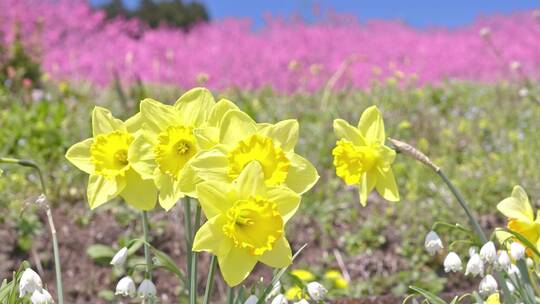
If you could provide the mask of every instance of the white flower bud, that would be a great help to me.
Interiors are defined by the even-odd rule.
[[[52,297],[48,291],[44,289],[38,290],[36,289],[32,294],[31,298],[30,299],[32,303],[33,304],[53,304],[54,302],[53,298]]]
[[[482,260],[479,254],[474,254],[469,260],[467,264],[466,269],[465,275],[467,275],[471,274],[472,276],[476,276],[478,275],[483,276],[484,270],[484,265]]]
[[[435,231],[431,231],[426,235],[425,240],[425,247],[427,251],[430,255],[434,255],[435,253],[440,252],[443,248],[442,241]]]
[[[478,247],[474,246],[471,246],[468,251],[469,255],[469,257],[471,257],[477,253],[478,253]]]
[[[526,260],[526,264],[528,268],[532,268],[534,265],[534,261],[530,258],[528,257]]]
[[[501,251],[500,251],[496,262],[495,265],[496,269],[500,271],[508,269],[509,266],[510,268],[511,263],[510,258],[507,252],[503,250]]]
[[[306,300],[305,299],[301,299],[300,301],[293,303],[296,304],[308,304],[310,303]]]
[[[121,266],[126,262],[128,254],[128,249],[127,247],[123,247],[115,254],[110,263],[111,265],[116,266]]]
[[[256,304],[258,301],[258,297],[254,295],[250,295],[246,300],[244,303],[245,304]]]
[[[308,293],[313,300],[316,301],[323,301],[327,293],[327,289],[324,286],[317,282],[312,282],[307,285],[307,289]]]
[[[119,295],[133,297],[135,296],[136,290],[135,284],[131,277],[127,276],[125,276],[118,282],[116,287],[115,294],[115,295]]]
[[[23,273],[20,279],[19,284],[19,297],[23,297],[28,294],[32,294],[35,290],[41,291],[42,289],[42,281],[38,274],[30,268],[27,268]]]
[[[454,252],[450,252],[446,257],[443,264],[444,264],[444,269],[447,273],[451,271],[453,272],[457,272],[462,270],[462,264],[461,260],[458,255]]]
[[[491,264],[495,262],[497,258],[497,254],[495,246],[493,242],[489,241],[490,242],[485,243],[480,250],[480,256],[482,260],[483,261],[488,264]]]
[[[288,301],[284,294],[278,294],[271,302],[271,304],[288,304]]]
[[[488,274],[481,280],[479,288],[479,293],[484,296],[487,296],[492,294],[496,292],[498,287],[497,283],[493,276],[492,276]]]
[[[508,280],[506,280],[506,282],[509,292],[512,293],[515,291],[515,286]]]
[[[507,272],[508,276],[512,279],[514,280],[518,280],[521,278],[521,274],[519,269],[515,264],[511,264],[509,268],[508,266]]]
[[[525,254],[525,247],[520,243],[516,242],[512,242],[510,246],[510,254],[511,256],[514,260],[518,260],[524,258]]]
[[[139,286],[137,292],[140,298],[150,298],[155,297],[157,292],[156,288],[154,284],[151,280],[147,279],[144,279]]]
[[[270,299],[270,298],[274,297],[280,294],[281,289],[281,285],[280,281],[277,281],[273,286],[272,290],[269,292],[265,299],[267,303]]]

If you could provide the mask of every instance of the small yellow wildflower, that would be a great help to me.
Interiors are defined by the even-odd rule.
[[[149,210],[154,208],[157,196],[157,191],[151,179],[143,179],[133,166],[133,161],[138,152],[133,145],[135,137],[134,133],[140,117],[136,115],[124,122],[113,117],[109,110],[97,106],[93,112],[92,117],[93,137],[73,145],[66,153],[66,158],[79,169],[90,174],[87,191],[87,197],[91,210],[109,201],[119,195],[130,205],[140,210]]]
[[[298,278],[299,279],[307,283],[311,282],[315,280],[315,275],[309,271],[308,270],[300,269],[295,269],[291,271],[291,274]]]
[[[325,273],[324,278],[332,282],[333,286],[334,287],[340,289],[344,289],[348,288],[348,281],[342,276],[341,272],[334,270],[330,270]]]
[[[499,293],[492,293],[487,299],[485,303],[488,304],[501,304],[500,300],[500,296]]]
[[[257,262],[261,262],[271,267],[278,268],[290,265],[292,261],[291,249],[285,237],[284,224],[295,214],[300,202],[300,196],[288,188],[277,186],[266,186],[263,169],[258,162],[250,162],[235,180],[231,183],[225,183],[217,180],[203,182],[197,185],[197,192],[202,209],[208,220],[197,232],[194,240],[193,251],[205,251],[210,252],[217,256],[222,275],[226,283],[230,286],[235,286],[241,283],[249,274]]]
[[[399,194],[391,167],[396,155],[395,151],[384,145],[385,141],[385,133],[383,120],[379,111],[375,105],[365,110],[362,114],[357,127],[352,126],[344,120],[340,119],[334,120],[334,132],[339,139],[335,147],[332,152],[337,175],[344,180],[347,185],[358,185],[360,192],[360,203],[365,206],[368,194],[375,188],[383,198],[389,201],[399,201]]]
[[[295,285],[295,286],[292,287],[286,290],[285,295],[285,297],[288,299],[286,300],[292,301],[304,299],[308,299],[308,296],[303,292],[302,288],[299,287]]]
[[[314,166],[308,161],[294,152],[294,148],[298,140],[298,132],[299,126],[297,120],[289,120],[281,121],[275,124],[257,124],[246,114],[238,110],[231,110],[226,113],[221,121],[219,133],[219,145],[207,151],[202,152],[195,157],[191,164],[198,177],[204,180],[216,180],[224,182],[229,182],[238,177],[248,163],[255,161],[259,163],[264,173],[265,182],[267,186],[283,185],[300,194],[309,190],[318,180],[318,175]]]

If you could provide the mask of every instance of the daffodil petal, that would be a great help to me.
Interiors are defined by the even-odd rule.
[[[131,144],[129,148],[128,155],[128,160],[132,167],[141,175],[143,179],[148,179],[153,178],[155,170],[157,166],[155,159],[154,148],[150,135],[143,131],[139,134]]]
[[[139,112],[127,119],[124,123],[126,127],[128,132],[133,134],[141,130],[142,129],[143,121],[144,121],[140,112]]]
[[[193,133],[197,140],[197,143],[200,149],[206,150],[212,148],[219,143],[219,129],[215,127],[207,127],[203,128],[199,128],[194,130]]]
[[[534,214],[531,206],[529,202],[528,197],[524,190],[519,186],[515,186],[512,192],[512,196],[507,198],[502,201],[497,205],[497,209],[507,217],[515,219],[526,222],[532,222],[534,219]]]
[[[174,107],[177,108],[182,115],[184,125],[199,126],[206,121],[212,108],[215,104],[214,98],[209,90],[204,88],[198,87],[190,90],[184,94],[175,102]]]
[[[223,256],[229,253],[232,245],[230,241],[223,233],[223,226],[227,220],[225,215],[218,215],[210,219],[202,225],[196,233],[193,244],[193,251],[199,252],[202,251],[206,251],[212,253],[217,256]]]
[[[248,137],[253,134],[256,133],[257,129],[256,123],[245,113],[241,111],[235,110],[229,110],[225,115],[221,123],[220,132],[220,143],[230,145],[234,145],[243,139]]]
[[[289,169],[285,183],[289,188],[298,193],[301,194],[305,193],[315,185],[319,178],[316,168],[307,160],[297,154],[293,154],[291,161],[291,165]]]
[[[268,199],[276,204],[279,212],[283,218],[285,224],[293,215],[294,215],[298,208],[301,200],[301,196],[295,192],[285,187],[272,187],[268,189],[267,194]]]
[[[181,172],[178,178],[178,181],[180,189],[184,194],[191,197],[195,198],[199,197],[197,196],[196,186],[200,183],[204,181],[204,180],[198,176],[193,168],[190,164],[190,161],[184,167]]]
[[[360,130],[351,125],[346,121],[342,119],[335,119],[333,123],[333,127],[335,135],[340,139],[345,139],[350,141],[356,145],[366,145],[365,140],[360,131]]]
[[[256,161],[252,161],[246,165],[238,177],[234,182],[235,185],[240,197],[247,198],[251,196],[260,195],[266,195],[266,187],[264,179],[264,174],[261,165]]]
[[[205,215],[208,218],[212,218],[222,213],[226,213],[227,210],[232,206],[233,200],[231,200],[231,195],[229,194],[232,190],[230,184],[214,181],[207,181],[200,184],[196,186],[198,198]]]
[[[180,199],[184,197],[184,193],[180,189],[179,183],[174,181],[169,175],[162,173],[157,167],[155,173],[155,177],[154,181],[159,191],[159,202],[162,207],[167,211],[171,209]]]
[[[158,133],[169,126],[181,124],[179,111],[172,106],[163,104],[158,101],[148,98],[147,98],[140,102],[140,111],[144,124],[153,132]]]
[[[281,268],[289,266],[292,262],[292,251],[288,242],[284,237],[279,238],[273,245],[272,250],[265,252],[262,256],[258,258],[259,261],[271,267],[276,268]]]
[[[377,181],[377,174],[370,171],[369,171],[362,175],[361,181],[359,187],[360,203],[364,206],[366,205],[368,196],[375,186]]]
[[[385,131],[384,124],[381,113],[376,106],[371,106],[365,110],[362,114],[358,124],[358,127],[363,136],[369,141],[374,141],[383,144],[385,140]]]
[[[151,210],[155,207],[157,200],[157,190],[154,184],[153,180],[149,179],[143,180],[139,174],[135,170],[131,169],[126,172],[126,186],[120,194],[126,203],[139,210]]]
[[[228,254],[224,256],[218,256],[218,262],[220,267],[221,273],[225,281],[228,285],[232,287],[237,285],[244,281],[251,272],[256,264],[257,260],[254,256],[250,255],[247,250],[234,247],[232,247]]]
[[[94,166],[91,161],[90,154],[90,148],[93,142],[93,138],[90,138],[75,144],[68,149],[65,156],[74,166],[86,173],[90,174],[94,171]]]
[[[191,165],[197,175],[204,180],[214,180],[226,182],[232,181],[228,174],[228,160],[226,154],[217,147],[210,150],[202,152],[195,157],[192,162]]]
[[[377,171],[376,186],[377,192],[385,199],[388,201],[396,202],[400,200],[399,192],[396,183],[395,178],[391,169],[385,171],[380,169]]]
[[[264,128],[259,131],[261,134],[266,136],[270,138],[282,148],[286,152],[294,150],[294,148],[298,141],[299,135],[299,126],[298,121],[293,119],[284,120],[277,123]]]
[[[122,178],[112,179],[106,179],[105,177],[98,175],[90,175],[88,183],[87,192],[87,198],[91,209],[94,209],[100,206],[116,197],[123,190],[125,186],[125,182]]]
[[[210,115],[208,119],[208,125],[212,126],[213,127],[219,127],[224,116],[229,110],[239,110],[239,108],[232,102],[226,99],[220,99],[213,107],[210,113]]]
[[[92,116],[92,122],[93,136],[95,137],[100,134],[108,133],[113,131],[121,129],[125,129],[124,123],[120,120],[113,117],[112,113],[107,109],[100,107],[96,106],[93,111]]]

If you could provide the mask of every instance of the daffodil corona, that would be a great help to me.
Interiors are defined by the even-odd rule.
[[[157,191],[151,180],[145,179],[134,169],[133,164],[138,152],[133,144],[140,116],[136,115],[124,122],[113,117],[109,110],[97,106],[93,111],[92,118],[93,138],[85,140],[74,145],[66,152],[66,158],[79,169],[90,174],[87,191],[89,205],[93,209],[109,201],[119,195],[130,205],[140,210],[149,210],[154,208],[157,196]]]
[[[340,119],[334,120],[334,132],[339,139],[335,147],[332,152],[334,159],[333,163],[336,169],[336,174],[348,185],[357,185],[360,191],[360,203],[365,206],[369,193],[375,188],[383,198],[389,201],[399,201],[399,194],[391,167],[396,155],[395,151],[385,145],[385,132],[383,119],[379,111],[375,105],[365,110],[362,114],[357,127],[352,126],[344,120]]]
[[[230,182],[239,176],[249,162],[256,161],[261,167],[263,172],[265,184],[269,186],[283,185],[300,194],[309,190],[318,181],[318,175],[314,166],[308,161],[294,152],[294,148],[298,140],[298,122],[294,120],[281,121],[275,124],[257,124],[246,114],[238,110],[231,110],[225,114],[220,125],[219,144],[207,151],[202,152],[192,161],[192,166],[198,177],[204,180],[216,180],[224,182]]]
[[[258,261],[275,268],[285,267],[291,263],[292,258],[291,249],[285,237],[284,225],[296,211],[300,202],[300,195],[285,187],[268,185],[263,168],[257,161],[249,162],[235,180],[231,183],[226,183],[219,181],[207,181],[200,183],[197,187],[197,192],[200,203],[208,221],[200,228],[195,237],[193,247],[193,251],[208,251],[217,256],[222,274],[228,285],[235,286],[242,282],[249,274]]]

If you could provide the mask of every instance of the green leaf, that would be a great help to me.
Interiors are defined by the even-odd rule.
[[[504,231],[511,234],[517,238],[520,242],[528,248],[530,248],[534,253],[536,255],[539,257],[540,257],[540,253],[534,244],[533,244],[529,241],[522,235],[514,231],[504,228],[499,228],[495,230],[498,231]]]
[[[413,286],[409,286],[409,288],[420,294],[425,297],[428,302],[432,304],[446,304],[446,302],[442,299],[434,294],[428,291],[418,287]]]
[[[115,254],[115,252],[112,247],[100,244],[96,244],[89,246],[86,251],[87,255],[95,262],[101,264],[109,264],[112,258]]]

